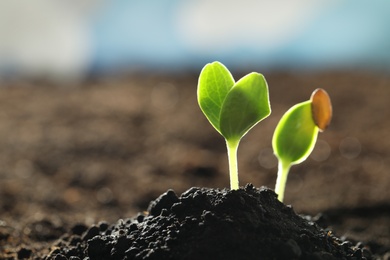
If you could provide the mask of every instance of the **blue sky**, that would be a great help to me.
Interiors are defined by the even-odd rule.
[[[0,74],[22,74],[31,75],[49,74],[79,77],[91,71],[102,72],[131,69],[162,69],[166,70],[199,69],[206,63],[216,60],[222,61],[231,68],[259,66],[265,69],[303,69],[314,68],[323,69],[356,68],[354,67],[388,69],[390,65],[390,35],[388,31],[390,23],[390,1],[384,0],[367,1],[359,0],[297,0],[293,1],[279,0],[270,1],[256,0],[231,1],[227,0],[147,0],[90,0],[86,1],[66,0],[37,0],[26,2],[22,0],[0,1]]]

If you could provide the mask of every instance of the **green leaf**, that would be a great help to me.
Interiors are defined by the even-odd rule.
[[[269,102],[268,87],[264,76],[258,73],[253,72],[240,79],[232,88],[228,93],[224,102],[223,103],[220,118],[220,133],[228,140],[232,139],[239,140],[255,125],[270,114],[271,111]]]
[[[284,114],[277,126],[274,133],[272,144],[275,154],[284,165],[289,165],[301,163],[303,161],[310,155],[315,145],[319,130],[313,119],[311,105],[311,101],[307,101],[295,105]]]
[[[206,65],[202,70],[199,77],[197,93],[198,101],[200,108],[214,128],[220,133],[220,116],[223,103],[228,93],[233,86],[235,82],[230,72],[224,65],[219,62],[214,62]]]

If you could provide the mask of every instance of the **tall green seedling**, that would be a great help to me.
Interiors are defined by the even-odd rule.
[[[201,71],[198,82],[197,95],[199,105],[203,113],[214,128],[225,138],[227,147],[228,155],[231,189],[239,189],[237,158],[237,150],[241,139],[251,128],[263,119],[267,117],[271,112],[267,82],[262,74],[254,72],[248,74],[236,82],[230,72],[224,65],[219,62],[214,62],[206,65]]]
[[[297,104],[289,109],[282,117],[275,130],[272,142],[273,150],[279,161],[278,172],[275,191],[278,195],[278,200],[283,201],[285,188],[288,175],[291,166],[303,162],[310,154],[314,148],[319,131],[324,131],[330,123],[332,115],[332,107],[330,99],[327,93],[322,89],[318,89],[313,92],[310,100]]]

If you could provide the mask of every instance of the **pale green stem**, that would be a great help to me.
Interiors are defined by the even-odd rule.
[[[278,171],[276,183],[275,192],[278,196],[279,201],[283,202],[286,183],[290,167],[291,167],[291,164],[289,163],[283,162],[280,160],[279,159]]]
[[[238,171],[237,160],[237,153],[239,142],[241,140],[226,140],[228,155],[229,166],[230,182],[230,186],[231,190],[235,190],[239,189]]]

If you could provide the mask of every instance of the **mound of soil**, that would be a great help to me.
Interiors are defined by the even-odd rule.
[[[107,259],[180,259],[184,260],[201,259],[354,259],[374,259],[370,251],[361,244],[355,245],[348,241],[344,241],[332,235],[331,231],[324,230],[310,218],[297,215],[292,208],[278,201],[275,192],[265,187],[258,189],[249,184],[242,189],[236,190],[200,188],[191,188],[178,197],[173,190],[169,190],[150,203],[148,211],[130,219],[120,220],[115,224],[110,226],[105,222],[88,227],[81,225],[75,226],[72,230],[72,234],[68,234],[59,241],[54,249],[45,259],[87,259],[94,260]]]

